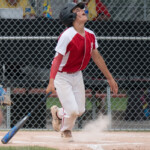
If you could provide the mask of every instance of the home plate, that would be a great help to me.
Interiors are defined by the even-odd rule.
[[[93,150],[105,150],[100,146],[102,145],[94,144],[88,144],[87,147],[92,149]]]

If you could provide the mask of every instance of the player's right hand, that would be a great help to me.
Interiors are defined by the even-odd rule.
[[[115,94],[119,93],[118,92],[118,85],[114,79],[112,78],[113,79],[109,79],[107,80],[110,86],[111,91]]]
[[[52,92],[54,95],[56,92],[54,85],[54,80],[52,79],[50,79],[50,81],[46,89],[46,93],[49,94],[47,93]]]

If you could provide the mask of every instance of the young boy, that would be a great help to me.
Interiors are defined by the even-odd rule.
[[[61,136],[66,139],[70,140],[72,136],[71,132],[77,118],[83,114],[85,110],[85,89],[82,74],[82,70],[85,69],[88,64],[91,57],[100,70],[102,71],[108,82],[113,93],[116,94],[118,91],[118,86],[108,69],[102,57],[97,49],[98,47],[97,41],[94,33],[90,30],[84,27],[84,26],[87,21],[87,17],[84,10],[84,3],[67,3],[60,13],[60,20],[68,27],[60,36],[57,45],[55,49],[56,53],[51,67],[49,84],[46,90],[47,93],[51,92],[55,93],[55,87],[59,99],[62,105],[62,108],[58,108],[57,106],[52,106],[51,111],[53,119],[52,124],[55,131],[61,131]]]

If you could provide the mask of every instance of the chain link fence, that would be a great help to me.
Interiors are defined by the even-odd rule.
[[[89,121],[97,119],[99,115],[108,116],[110,122],[109,129],[116,130],[150,130],[150,44],[150,2],[147,0],[102,0],[101,2],[104,4],[111,17],[107,20],[101,20],[89,21],[86,23],[86,27],[94,31],[99,45],[98,49],[104,58],[109,69],[119,85],[119,92],[116,96],[112,94],[106,80],[95,64],[91,60],[88,66],[83,72],[86,91],[86,112],[77,120],[75,129],[82,129]],[[40,100],[44,97],[46,88],[48,84],[50,66],[55,53],[54,49],[56,45],[58,37],[65,28],[58,19],[59,13],[63,5],[72,0],[62,0],[61,2],[58,0],[28,0],[30,1],[20,0],[18,5],[12,6],[9,10],[6,0],[0,0],[0,57],[0,83],[7,89],[8,95],[9,93],[14,104],[10,107],[1,107],[4,118],[0,129],[8,129],[12,127],[22,118],[35,107]],[[25,129],[52,129],[51,124],[52,118],[50,112],[50,107],[55,104],[61,106],[56,95],[54,95],[47,99],[46,103],[43,103],[24,126]]]

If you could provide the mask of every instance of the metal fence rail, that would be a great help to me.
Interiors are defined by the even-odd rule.
[[[33,37],[31,36],[26,36],[22,37],[24,36],[18,37],[20,36],[9,37],[10,36],[6,37],[0,37],[0,40],[56,40],[58,39],[57,35],[55,38],[54,36],[48,37],[36,36],[38,37],[34,36]],[[99,36],[101,37],[96,37],[97,40],[150,40],[150,37],[121,37],[115,36],[117,37],[111,36],[110,37],[104,36]]]

